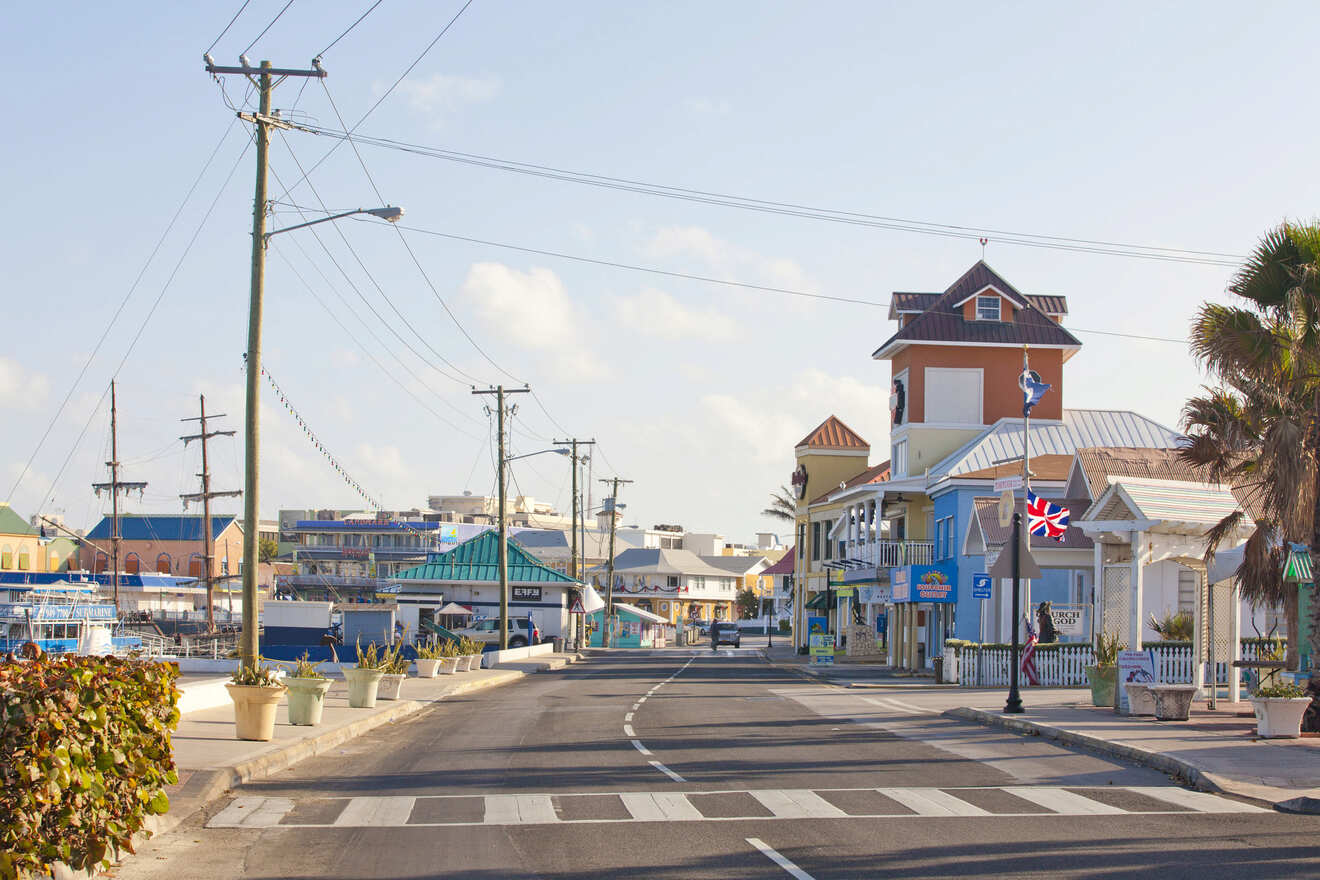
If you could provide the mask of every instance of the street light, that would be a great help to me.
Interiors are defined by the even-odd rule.
[[[506,496],[504,473],[508,464],[514,461],[542,454],[568,455],[571,451],[566,448],[553,448],[515,456],[501,458],[498,483],[500,495],[498,500],[499,512],[498,533],[499,537],[498,554],[499,600],[499,628],[498,643],[500,651],[508,648],[509,624],[508,606],[509,598],[507,544],[507,525],[505,512]]]
[[[265,257],[270,238],[278,234],[359,214],[368,214],[394,223],[404,215],[401,208],[389,206],[370,209],[357,209],[270,231],[265,231],[266,189],[266,142],[269,135],[262,124],[259,129],[258,169],[254,205],[251,280],[246,363],[245,436],[245,468],[242,585],[243,600],[241,633],[239,643],[240,669],[255,668],[259,654],[257,618],[257,577],[259,561],[258,518],[259,397],[261,377],[261,328]],[[263,89],[261,114],[269,115],[269,87]]]

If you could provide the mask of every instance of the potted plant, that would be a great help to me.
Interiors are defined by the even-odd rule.
[[[435,678],[444,657],[444,646],[435,642],[417,643],[415,647],[417,655],[416,661],[419,678]]]
[[[382,666],[383,674],[378,685],[378,698],[386,700],[395,700],[400,699],[401,686],[407,675],[411,662],[402,652],[403,642],[398,640],[393,648],[387,648],[382,654]]]
[[[1292,682],[1273,682],[1259,686],[1250,698],[1258,723],[1258,736],[1265,738],[1299,738],[1302,720],[1311,700],[1302,686]]]
[[[369,644],[366,650],[362,649],[359,638],[356,647],[357,662],[356,667],[343,669],[349,692],[349,707],[354,708],[371,708],[375,706],[379,684],[385,672],[385,659],[378,651],[374,642]]]
[[[1093,705],[1100,707],[1112,707],[1114,702],[1117,673],[1116,661],[1119,652],[1126,649],[1126,644],[1119,641],[1119,636],[1115,633],[1102,633],[1098,634],[1094,652],[1095,665],[1084,667],[1090,685]]]
[[[463,638],[463,652],[468,658],[467,670],[471,670],[480,668],[484,649],[484,644],[473,639]]]
[[[439,674],[454,674],[457,670],[460,662],[458,641],[447,639],[441,642],[438,649],[440,653],[440,659]]]
[[[320,663],[311,663],[308,658],[308,654],[305,650],[301,657],[296,659],[291,672],[284,680],[289,692],[288,704],[289,724],[301,726],[313,726],[320,723],[322,717],[325,696],[332,683],[330,679],[318,670]]]
[[[226,687],[234,704],[236,732],[237,739],[256,741],[269,741],[273,738],[278,704],[286,689],[274,667],[261,665],[261,657],[256,657],[252,665],[246,667],[240,664]]]

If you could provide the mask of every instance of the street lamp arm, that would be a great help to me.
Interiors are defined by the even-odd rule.
[[[268,241],[274,235],[351,216],[362,214],[367,214],[378,217],[392,223],[397,222],[404,214],[403,208],[388,206],[387,207],[368,209],[356,209],[286,227],[282,227],[265,233],[262,240]]]
[[[566,448],[553,448],[516,456],[508,457],[504,459],[505,463],[509,463],[521,459],[543,454],[552,453],[562,455],[568,455],[570,451]]]

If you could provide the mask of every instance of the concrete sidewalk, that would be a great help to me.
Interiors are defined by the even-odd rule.
[[[1019,715],[1004,715],[1001,703],[983,703],[991,708],[953,708],[944,715],[1038,736],[1148,766],[1181,778],[1200,790],[1235,795],[1267,806],[1299,798],[1320,799],[1320,738],[1305,737],[1295,740],[1257,738],[1252,704],[1220,702],[1214,712],[1201,703],[1195,704],[1188,722],[1159,722],[1150,717],[1118,716],[1110,709],[1090,706],[1089,693],[1079,690],[1077,702],[1058,702],[1057,690],[1038,704],[1029,688],[1022,693],[1026,711]],[[986,692],[972,692],[969,696],[990,697]]]

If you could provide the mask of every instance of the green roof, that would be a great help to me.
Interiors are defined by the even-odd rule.
[[[1309,583],[1314,581],[1313,572],[1309,550],[1305,544],[1289,544],[1283,575],[1283,581],[1290,583]]]
[[[398,573],[393,579],[469,583],[499,583],[498,560],[499,537],[496,531],[486,531],[446,552],[432,557],[428,562]],[[508,580],[510,584],[577,584],[574,579],[546,566],[510,537],[508,544]]]
[[[37,534],[37,530],[33,528],[17,513],[11,508],[9,504],[0,502],[0,534],[13,535],[30,535]],[[49,532],[54,533],[53,527]]]

